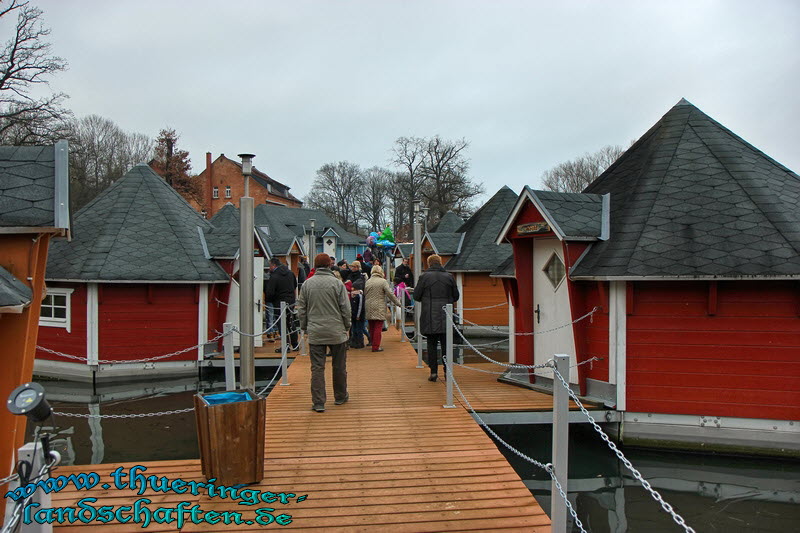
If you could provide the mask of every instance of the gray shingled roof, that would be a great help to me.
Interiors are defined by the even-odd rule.
[[[460,252],[463,238],[463,233],[450,232],[446,233],[440,232],[435,233],[428,233],[427,237],[433,246],[435,252],[440,255],[454,255]]]
[[[515,271],[514,259],[513,255],[509,255],[509,257],[505,260],[492,271],[490,275],[491,277],[510,278],[516,278]]]
[[[264,217],[263,220],[269,224],[272,232],[272,225],[275,225],[275,232],[287,241],[289,235],[296,237],[301,240],[306,231],[310,230],[310,220],[315,219],[315,231],[318,236],[322,235],[328,228],[332,228],[340,237],[340,244],[355,245],[364,244],[365,239],[355,234],[346,231],[322,211],[308,208],[295,208],[273,205],[259,205],[256,209],[256,220],[257,226],[259,214]]]
[[[570,274],[575,279],[656,277],[662,278],[800,277],[800,176],[775,161],[706,115],[687,101],[682,100],[583,192],[598,194],[611,193],[611,232],[609,241],[595,243]]]
[[[510,244],[495,245],[495,239],[512,211],[518,196],[509,187],[504,186],[457,230],[465,235],[459,253],[444,266],[449,271],[472,271],[491,272],[512,254],[512,248]]]
[[[588,239],[595,239],[601,236],[602,208],[602,196],[597,194],[542,191],[529,191],[542,205],[551,219],[555,222],[562,237],[573,240]]]
[[[206,231],[205,236],[209,252],[211,257],[220,259],[224,258],[229,259],[235,258],[238,253],[240,245],[240,218],[238,209],[231,203],[226,203],[210,220],[212,228]]]
[[[464,220],[452,211],[448,211],[436,225],[430,228],[429,232],[434,233],[438,232],[445,233],[452,233],[457,231],[463,224]]]
[[[62,141],[53,146],[0,146],[0,226],[9,227],[24,226],[69,228],[69,200],[68,196],[67,145],[66,141]]]
[[[206,232],[212,225],[205,220],[173,189],[146,164],[139,164],[77,213],[74,222],[74,239],[70,242],[56,242],[51,244],[46,274],[49,280],[157,281],[197,281],[201,282],[228,281],[227,275],[215,262],[206,258],[198,228]]]
[[[402,244],[397,244],[396,248],[400,253],[403,258],[409,258],[413,253],[413,247],[414,247],[413,243],[400,243]]]
[[[289,254],[294,243],[302,240],[302,227],[299,234],[300,236],[299,240],[294,230],[287,225],[287,220],[293,220],[291,211],[295,211],[299,208],[291,208],[280,206],[262,204],[256,207],[255,212],[255,225],[262,239],[269,246],[271,255],[285,256]]]
[[[0,265],[0,307],[11,307],[26,306],[32,302],[32,292],[31,288],[27,286]]]

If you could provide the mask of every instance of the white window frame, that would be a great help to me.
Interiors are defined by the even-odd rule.
[[[556,291],[560,286],[566,278],[566,265],[565,263],[558,254],[554,252],[545,264],[542,270],[546,277],[553,287],[553,290]],[[548,274],[547,270],[550,265],[554,260],[554,259],[558,260],[562,266],[563,274],[559,279],[557,283],[553,283],[553,281]]]
[[[65,296],[66,303],[65,308],[66,309],[65,318],[43,317],[40,314],[39,324],[40,326],[65,328],[69,334],[71,331],[71,295],[75,289],[69,288],[61,288],[49,287],[46,291],[46,296]],[[42,307],[45,307],[45,303],[43,299],[42,303]]]
[[[226,186],[225,194],[225,198],[231,198],[231,186]]]
[[[216,186],[214,186],[212,190],[212,198],[217,199],[219,198],[219,188]]]

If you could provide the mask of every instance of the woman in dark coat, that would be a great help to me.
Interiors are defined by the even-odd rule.
[[[442,267],[440,256],[433,254],[428,259],[428,269],[420,276],[413,293],[415,300],[421,301],[420,329],[422,334],[427,337],[428,364],[430,369],[429,381],[434,381],[438,380],[438,346],[441,345],[443,352],[445,347],[446,329],[446,318],[443,306],[457,302],[460,297],[459,291],[454,277]]]

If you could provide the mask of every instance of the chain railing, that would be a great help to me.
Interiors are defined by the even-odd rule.
[[[31,501],[36,491],[25,498],[22,498],[17,501],[11,514],[6,519],[5,525],[2,528],[2,533],[10,533],[16,531],[25,508]],[[45,460],[35,478],[30,478],[24,483],[40,479],[49,474],[52,470],[60,461],[60,455],[56,452],[51,452],[51,456],[50,461]],[[3,479],[7,484],[9,478]],[[16,473],[16,479],[21,478]]]
[[[463,311],[475,311],[491,309],[506,306],[508,305],[508,302],[501,302],[501,303],[493,305],[471,308],[465,308],[467,307],[460,309]]]
[[[576,404],[582,413],[602,439],[631,473],[635,479],[641,483],[644,488],[648,491],[655,501],[659,503],[664,511],[671,515],[672,519],[688,533],[695,533],[694,529],[687,525],[682,517],[676,513],[673,507],[663,499],[659,492],[654,489],[651,485],[624,455],[623,453],[603,430],[584,406],[577,395],[572,389],[560,373],[553,367],[554,376],[557,377],[563,387],[565,387],[570,397]]]
[[[158,361],[178,356],[191,351],[199,349],[209,343],[212,343],[229,334],[224,332],[207,341],[177,351],[162,355],[136,359],[113,360],[107,359],[98,359],[96,363],[100,364],[145,363]],[[88,360],[87,356],[78,356],[61,352],[37,345],[38,350],[55,355],[59,357],[85,362]]]
[[[452,381],[458,392],[461,400],[474,418],[484,429],[488,433],[498,442],[510,451],[524,460],[546,471],[555,482],[561,497],[565,502],[568,510],[573,519],[574,523],[582,533],[587,533],[575,510],[557,479],[552,463],[543,463],[527,455],[514,447],[503,439],[482,419],[471,405],[453,375]],[[548,363],[551,367],[553,363]]]
[[[580,317],[572,321],[556,327],[538,331],[515,333],[512,334],[519,337],[530,336],[545,334],[560,330],[571,326],[583,320],[588,317],[591,317],[596,313],[600,311],[601,307],[594,307],[592,310]],[[463,319],[464,322],[474,327],[488,331],[497,332],[497,330],[489,327],[483,326],[465,319]],[[590,318],[590,321],[594,319]]]
[[[160,412],[123,414],[87,414],[81,413],[55,412],[52,414],[59,416],[78,418],[97,419],[113,419],[136,418],[142,418],[180,414],[194,411],[194,407],[176,410],[172,410]]]

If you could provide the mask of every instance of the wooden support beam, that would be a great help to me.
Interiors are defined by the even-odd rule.
[[[718,286],[717,281],[709,281],[708,292],[707,309],[707,313],[709,316],[713,316],[717,314],[718,298]]]

